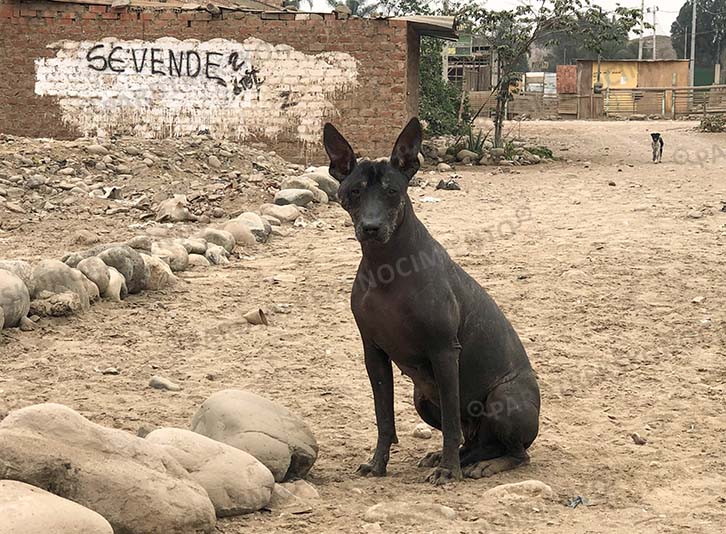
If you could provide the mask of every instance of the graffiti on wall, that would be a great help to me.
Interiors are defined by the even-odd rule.
[[[257,136],[273,139],[290,134],[301,142],[319,143],[323,121],[336,112],[334,101],[357,85],[358,62],[348,54],[337,52],[308,55],[286,45],[273,45],[253,37],[241,42],[223,39],[204,41],[164,38],[153,41],[124,41],[110,38],[99,41],[62,41],[48,46],[56,51],[55,57],[36,59],[36,95],[57,97],[65,121],[87,135],[126,134],[159,137],[185,135],[205,130],[216,136],[244,139]]]

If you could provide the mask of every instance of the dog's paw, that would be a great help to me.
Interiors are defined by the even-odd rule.
[[[426,478],[427,482],[437,486],[443,485],[455,482],[464,479],[460,468],[452,469],[454,470],[441,467],[436,467]]]
[[[431,452],[429,453],[419,461],[418,466],[422,468],[436,467],[440,464],[441,460],[441,456],[442,454],[440,450],[435,452]]]
[[[381,477],[386,476],[386,466],[383,466],[374,462],[370,462],[361,464],[356,471],[357,474],[361,476],[368,476]]]

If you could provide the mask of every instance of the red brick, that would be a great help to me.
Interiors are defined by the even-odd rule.
[[[54,51],[45,48],[47,44],[61,39],[94,40],[110,37],[127,40],[138,38],[150,40],[164,36],[205,40],[220,37],[241,41],[253,36],[275,44],[288,44],[301,52],[313,54],[324,51],[343,51],[359,59],[359,86],[350,93],[338,95],[331,98],[339,114],[335,121],[344,125],[356,147],[371,155],[390,148],[390,142],[414,108],[417,79],[410,71],[418,62],[407,59],[408,49],[417,50],[418,42],[406,29],[406,23],[359,19],[337,20],[334,15],[321,16],[316,20],[262,20],[258,15],[234,12],[214,19],[206,12],[177,12],[170,10],[108,10],[103,6],[87,6],[41,1],[23,4],[28,13],[37,5],[43,18],[20,17],[20,8],[0,4],[0,47],[11,41],[14,46],[12,57],[0,55],[0,71],[18,73],[12,84],[5,79],[0,80],[0,131],[28,135],[48,135],[59,138],[72,138],[79,134],[62,122],[56,99],[35,96],[34,91],[34,57],[53,57]],[[303,147],[292,139],[282,138],[276,142],[277,149],[283,156],[299,158],[322,157],[321,146]],[[289,14],[282,18],[293,19]]]

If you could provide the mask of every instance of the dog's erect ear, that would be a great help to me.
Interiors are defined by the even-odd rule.
[[[338,130],[332,124],[326,123],[324,129],[324,145],[327,153],[330,159],[330,166],[329,171],[332,176],[341,182],[351,174],[356,164],[356,160],[354,152],[351,146]]]
[[[391,156],[391,164],[399,170],[410,179],[416,174],[420,167],[418,156],[421,149],[422,137],[422,129],[418,118],[413,118],[402,131],[397,140]]]

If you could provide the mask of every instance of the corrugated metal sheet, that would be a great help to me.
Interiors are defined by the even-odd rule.
[[[418,16],[408,16],[406,17],[393,17],[392,20],[401,20],[409,22],[420,34],[436,37],[447,40],[452,40],[454,41],[458,39],[458,34],[456,31],[455,17]]]

